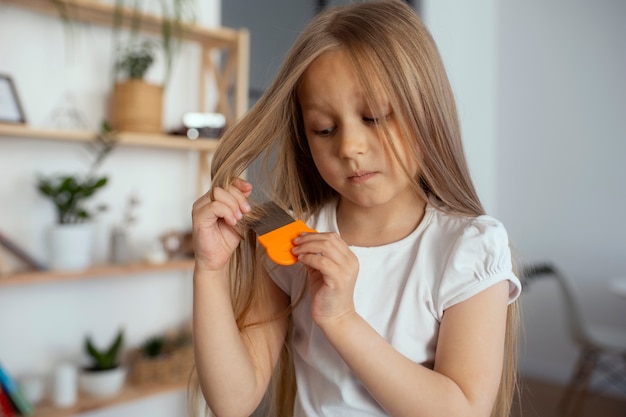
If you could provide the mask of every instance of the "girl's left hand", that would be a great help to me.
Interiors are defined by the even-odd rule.
[[[321,327],[345,316],[355,312],[353,297],[359,266],[358,259],[343,240],[335,233],[304,233],[293,241],[295,246],[292,252],[297,257],[299,261],[307,267],[309,274],[309,281],[312,300],[311,309],[311,315],[314,322]]]

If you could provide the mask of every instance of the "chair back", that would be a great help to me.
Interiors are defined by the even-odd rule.
[[[555,278],[563,295],[563,300],[565,307],[566,318],[569,332],[571,337],[577,342],[588,347],[590,341],[586,327],[571,280],[561,271],[557,267],[550,263],[538,263],[528,265],[522,268],[522,278],[524,286],[528,286],[534,279],[549,277]]]

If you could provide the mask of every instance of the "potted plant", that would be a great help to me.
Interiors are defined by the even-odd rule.
[[[86,175],[72,174],[62,174],[44,175],[40,174],[37,180],[37,189],[41,195],[49,199],[53,204],[56,210],[56,221],[54,226],[50,229],[48,239],[50,268],[58,270],[78,270],[83,269],[91,265],[93,252],[93,225],[91,221],[97,213],[106,209],[106,205],[101,204],[94,207],[90,207],[86,205],[108,182],[108,177],[96,174],[97,170],[116,143],[114,133],[107,122],[103,122],[101,130],[89,147],[93,154],[93,159]]]
[[[118,58],[115,64],[115,71],[119,78],[114,85],[110,101],[110,120],[115,129],[122,131],[157,133],[162,132],[162,118],[163,86],[145,81],[145,76],[148,70],[154,64],[158,45],[156,41],[150,40],[132,43],[120,50]]]
[[[159,40],[153,39],[141,40],[138,34],[143,23],[143,17],[137,1],[115,0],[115,23],[114,28],[115,38],[114,45],[118,55],[113,67],[114,84],[110,100],[110,117],[113,127],[120,131],[155,133],[162,133],[162,106],[164,89],[170,76],[174,57],[178,53],[185,25],[195,21],[194,0],[161,1],[161,36]],[[155,62],[159,51],[162,52],[165,74],[162,84],[148,83],[145,77],[147,72]],[[122,41],[119,35],[125,17],[130,28],[126,41]],[[124,10],[130,4],[130,13],[125,15]]]
[[[98,397],[106,397],[114,395],[119,392],[123,386],[126,379],[126,369],[121,366],[119,358],[124,336],[123,330],[120,329],[111,344],[103,349],[98,349],[94,344],[90,336],[87,336],[85,340],[84,349],[90,359],[90,365],[83,368],[79,378],[80,390],[87,394]]]

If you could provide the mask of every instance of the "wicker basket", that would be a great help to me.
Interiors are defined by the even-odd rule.
[[[193,345],[178,348],[172,352],[153,358],[144,356],[140,350],[133,352],[131,362],[131,371],[130,380],[136,384],[169,383],[184,382],[188,380],[194,364]]]
[[[110,121],[114,129],[118,131],[140,132],[147,133],[162,133],[162,113],[163,87],[148,83],[141,80],[130,80],[115,84],[110,103]]]

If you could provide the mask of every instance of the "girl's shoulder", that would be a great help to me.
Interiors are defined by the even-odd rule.
[[[431,206],[432,217],[429,226],[425,232],[425,238],[431,242],[427,245],[439,256],[441,270],[437,274],[440,278],[438,294],[442,311],[449,306],[468,298],[485,288],[503,280],[509,281],[509,302],[515,300],[521,292],[521,284],[514,271],[508,233],[503,223],[491,215],[465,216],[448,213]]]
[[[451,213],[440,208],[433,204],[429,203],[426,208],[425,223],[424,225],[426,229],[430,229],[434,233],[441,235],[440,238],[455,241],[461,239],[476,239],[493,238],[508,246],[508,234],[504,225],[501,221],[494,217],[489,215],[470,216]]]

